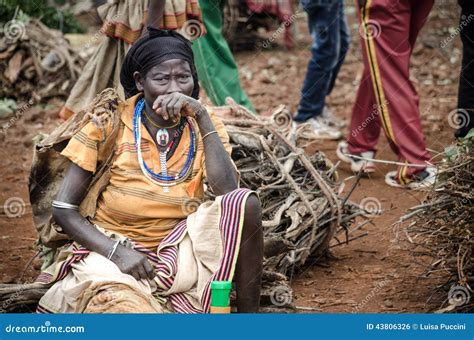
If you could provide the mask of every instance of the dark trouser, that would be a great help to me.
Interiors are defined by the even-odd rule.
[[[459,0],[459,3],[462,9],[460,23],[460,34],[463,45],[463,54],[459,85],[458,102],[458,117],[457,121],[459,126],[455,134],[456,137],[461,138],[467,135],[470,129],[474,128],[474,2],[471,0]]]
[[[311,48],[312,57],[308,65],[307,71],[303,86],[297,114],[293,120],[303,122],[318,116],[322,113],[325,103],[325,98],[331,91],[333,87],[338,73],[349,47],[350,39],[349,30],[344,12],[344,5],[342,0],[308,1],[300,1],[308,15],[308,25],[313,41]]]
[[[419,99],[415,89],[409,78],[409,64],[417,36],[426,21],[434,0],[405,0],[401,1],[383,0],[367,0],[360,9],[361,33],[361,45],[363,54],[364,70],[353,110],[348,141],[349,147],[349,152],[355,154],[367,151],[376,151],[376,146],[382,127],[393,151],[397,154],[399,162],[423,165],[432,158],[426,148],[421,125],[419,109]],[[397,179],[402,185],[408,183],[423,167],[398,166]]]

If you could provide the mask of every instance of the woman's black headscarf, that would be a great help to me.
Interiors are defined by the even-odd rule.
[[[148,27],[148,35],[141,38],[135,42],[129,50],[122,65],[120,75],[120,81],[125,91],[126,98],[133,96],[139,92],[136,86],[133,74],[137,71],[144,76],[153,67],[162,62],[172,59],[179,59],[187,61],[190,66],[194,83],[192,98],[199,99],[199,86],[197,74],[194,62],[193,52],[191,46],[191,42],[175,31],[156,29]]]

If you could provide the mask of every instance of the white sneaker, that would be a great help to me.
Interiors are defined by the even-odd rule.
[[[342,138],[342,133],[338,130],[334,128],[328,126],[323,120],[319,118],[312,118],[304,122],[292,122],[294,128],[301,124],[307,124],[305,123],[311,124],[312,129],[313,127],[314,138],[319,139],[333,140],[337,140]]]
[[[410,182],[406,184],[402,184],[396,180],[397,171],[391,171],[386,174],[385,179],[386,184],[395,187],[402,188],[406,188],[416,190],[422,190],[431,188],[435,184],[438,172],[436,167],[427,167],[421,172],[416,175]]]
[[[331,126],[339,129],[345,127],[346,124],[334,115],[332,111],[326,106],[324,106],[323,111],[321,115],[322,118],[327,125],[331,127]]]
[[[375,158],[375,154],[373,151],[369,151],[363,152],[359,154],[353,154],[349,153],[348,148],[348,143],[345,141],[341,141],[338,145],[336,153],[339,159],[347,163],[351,163],[351,170],[356,173],[361,171],[365,174],[367,174],[375,172],[375,164],[370,160]],[[364,158],[365,159],[360,159],[356,157]]]

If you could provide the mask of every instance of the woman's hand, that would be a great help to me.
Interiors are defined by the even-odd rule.
[[[145,255],[133,249],[131,249],[121,245],[119,245],[116,250],[111,259],[111,261],[115,263],[123,273],[132,275],[136,280],[145,279],[143,280],[152,279],[156,276],[153,268],[151,264]]]
[[[174,93],[158,96],[154,103],[152,108],[157,114],[162,116],[166,120],[170,119],[174,122],[180,119],[181,115],[184,116],[188,116],[196,118],[205,110],[204,106],[197,100],[193,98],[178,92],[174,92]]]

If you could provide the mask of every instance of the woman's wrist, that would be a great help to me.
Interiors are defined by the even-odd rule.
[[[209,117],[209,115],[206,109],[203,105],[201,105],[194,110],[195,114],[195,118],[198,123],[203,119],[204,119],[207,117]]]
[[[196,118],[195,118],[199,128],[201,135],[203,135],[214,130],[215,130],[214,124],[213,124],[207,111],[205,108],[202,108],[200,112],[196,114]]]

